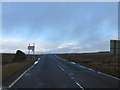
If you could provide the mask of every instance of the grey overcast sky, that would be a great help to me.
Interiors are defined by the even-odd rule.
[[[109,51],[109,43],[111,39],[118,39],[118,3],[116,2],[3,2],[2,7],[2,52],[7,53],[15,53],[17,49],[23,50],[26,54],[27,52],[27,47],[29,43],[35,43],[36,45],[36,53],[67,53],[74,52],[72,53],[92,52],[105,51]]]

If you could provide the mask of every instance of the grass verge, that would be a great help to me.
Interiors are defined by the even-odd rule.
[[[37,58],[32,58],[34,59],[28,59],[22,62],[18,62],[7,64],[2,66],[2,81],[6,80],[8,78],[12,75],[16,73],[27,66],[33,63],[33,62],[37,60]]]
[[[71,61],[74,62],[78,63],[84,66],[86,66],[90,68],[92,68],[99,71],[113,75],[119,77],[120,75],[120,69],[119,71],[120,65],[120,61],[117,59],[120,58],[120,56],[116,55],[113,55],[109,53],[88,53],[86,54],[58,54],[58,56],[59,56],[66,59]]]

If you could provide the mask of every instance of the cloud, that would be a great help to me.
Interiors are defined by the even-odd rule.
[[[2,51],[0,52],[5,52],[10,53],[8,52],[13,53],[14,53],[18,50],[23,50],[21,51],[27,52],[26,48],[28,47],[26,45],[28,44],[26,42],[16,41],[3,40],[1,41],[2,43]]]
[[[39,53],[37,54],[44,53],[75,53],[90,52],[105,51],[109,51],[110,49],[110,42],[109,37],[104,37],[100,38],[95,41],[91,41],[84,43],[69,42],[57,44],[50,42],[35,42],[35,53]],[[16,41],[2,40],[2,51],[0,52],[13,53],[14,53],[19,49],[25,52],[26,53],[28,53],[27,47],[29,43],[29,42],[20,41]],[[118,37],[113,35],[112,38],[116,38]],[[31,44],[32,46],[32,43]]]
[[[92,51],[109,50],[109,40],[112,39],[117,39],[118,31],[118,13],[117,9],[118,7],[117,3],[111,2],[113,3],[92,3],[94,2],[88,3],[81,3],[83,2],[77,3],[61,3],[41,3],[43,2],[37,3],[9,3],[5,2],[7,3],[3,3],[3,40],[8,40],[7,42],[3,41],[3,49],[7,51],[11,50],[15,50],[20,48],[27,52],[26,48],[29,42],[32,42],[36,43],[36,52],[77,52]]]

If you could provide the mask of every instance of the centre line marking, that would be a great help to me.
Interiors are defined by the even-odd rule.
[[[58,65],[59,68],[63,71],[65,70],[60,66]]]
[[[82,86],[76,81],[74,82],[83,90],[84,90]]]

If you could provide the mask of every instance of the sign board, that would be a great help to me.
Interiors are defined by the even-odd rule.
[[[31,49],[34,55],[35,50],[35,46],[34,42],[32,46],[30,46],[30,42],[28,48],[28,54],[30,54]]]
[[[28,46],[28,50],[34,50],[35,46]]]

